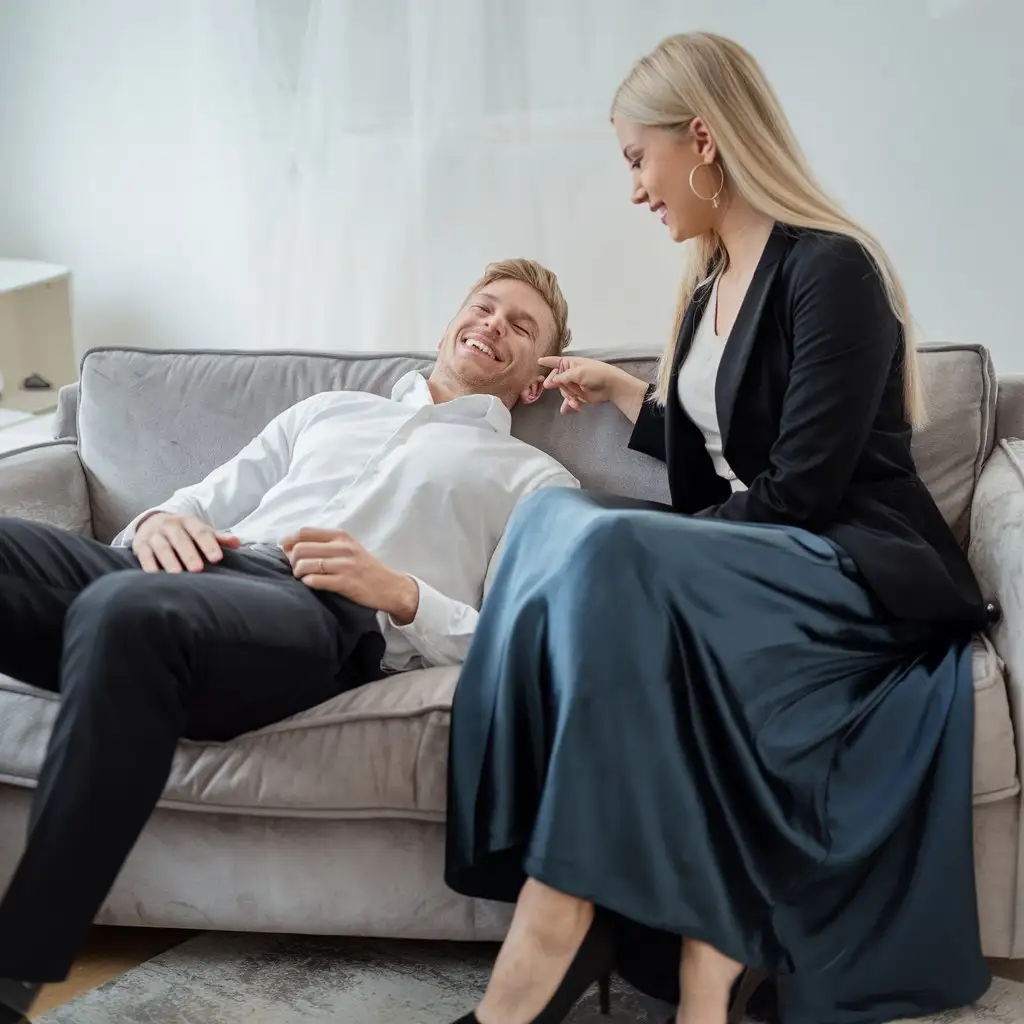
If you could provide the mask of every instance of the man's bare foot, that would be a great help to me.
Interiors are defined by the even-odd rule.
[[[681,996],[676,1024],[727,1024],[732,985],[744,970],[743,965],[729,958],[707,943],[691,940],[684,940],[680,978]]]
[[[500,951],[484,998],[475,1013],[481,1024],[530,1024],[549,1002],[563,980],[587,933],[594,918],[593,904],[557,891],[530,878],[522,889],[508,935]]]

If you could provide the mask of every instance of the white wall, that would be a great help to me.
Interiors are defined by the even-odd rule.
[[[677,254],[658,223],[628,205],[628,176],[606,121],[610,94],[633,60],[669,32],[704,27],[735,36],[764,63],[821,177],[849,208],[882,236],[901,269],[926,338],[979,340],[991,347],[1002,370],[1024,371],[1019,306],[1024,209],[1021,202],[1024,3],[1017,0],[454,0],[0,0],[0,253],[66,263],[76,272],[78,345],[301,347],[345,349],[430,348],[483,262],[508,255],[533,255],[560,271],[580,346],[660,347],[672,310]]]

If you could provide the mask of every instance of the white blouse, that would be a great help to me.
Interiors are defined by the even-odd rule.
[[[733,492],[746,490],[746,485],[738,479],[723,455],[715,392],[715,387],[721,359],[729,337],[716,334],[718,294],[718,279],[716,278],[707,305],[695,332],[691,347],[679,371],[677,391],[679,404],[704,435],[706,449],[712,460],[716,473],[729,482]]]

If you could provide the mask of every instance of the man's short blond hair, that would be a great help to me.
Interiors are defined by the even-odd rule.
[[[471,296],[500,280],[515,280],[530,286],[541,295],[553,316],[556,331],[544,355],[561,355],[571,341],[571,331],[568,326],[568,306],[554,273],[535,261],[520,258],[493,262],[487,265],[483,276],[470,291]]]

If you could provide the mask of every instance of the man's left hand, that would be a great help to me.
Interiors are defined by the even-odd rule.
[[[387,613],[400,625],[409,625],[415,618],[419,603],[419,587],[413,578],[388,567],[372,555],[346,531],[307,527],[282,541],[282,546],[297,578],[313,589],[337,593],[361,605]]]

